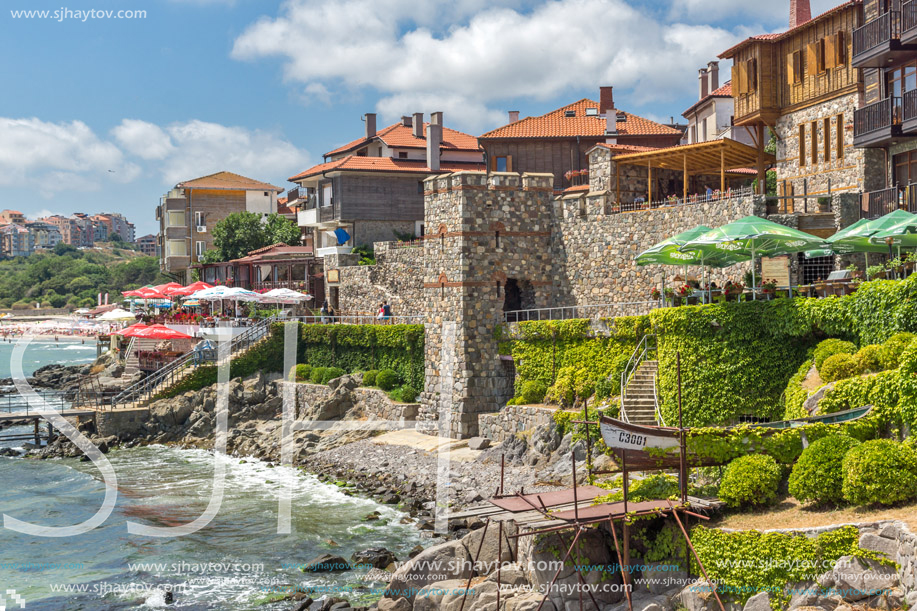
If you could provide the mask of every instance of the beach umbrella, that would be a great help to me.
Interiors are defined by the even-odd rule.
[[[912,222],[917,221],[917,216],[900,209],[873,220],[861,220],[829,237],[826,241],[831,249],[837,254],[847,254],[857,252],[886,252],[887,248],[884,238],[877,243],[871,240],[876,234],[892,228],[908,221]]]
[[[175,330],[160,324],[154,324],[138,331],[134,335],[134,337],[146,339],[168,340],[181,339],[192,339],[193,337],[187,334]]]
[[[276,288],[261,294],[264,301],[275,302],[283,302],[296,303],[313,299],[312,295],[303,293],[287,288]]]
[[[135,337],[140,331],[148,328],[147,324],[141,323],[136,323],[115,333],[125,337]]]
[[[183,297],[184,300],[194,299],[204,301],[214,301],[222,299],[228,287],[220,285],[219,285],[201,289]]]
[[[226,288],[221,298],[236,301],[262,301],[262,295],[253,291],[238,287],[233,287]]]
[[[117,308],[104,313],[97,318],[99,320],[108,322],[130,320],[135,320],[136,318],[135,314],[120,308]]]
[[[169,289],[165,291],[167,295],[174,296],[189,296],[199,291],[211,288],[214,286],[202,281],[198,281],[186,286]]]
[[[879,229],[873,234],[869,238],[870,243],[878,247],[884,246],[888,248],[895,245],[900,251],[900,247],[911,248],[917,247],[917,216],[902,210],[898,210],[877,220],[878,221],[882,220],[898,212],[903,213],[898,215],[895,223],[889,226],[883,227]]]
[[[171,295],[170,291],[176,289],[183,288],[182,285],[176,282],[170,282],[163,284],[154,286],[153,288],[160,293],[166,296]]]
[[[754,264],[756,257],[767,257],[801,252],[825,247],[825,241],[819,237],[755,216],[750,215],[712,230],[691,240],[680,248],[681,252],[700,251],[712,254],[719,252],[725,252],[752,257],[752,284],[753,296],[756,296],[756,278]]]

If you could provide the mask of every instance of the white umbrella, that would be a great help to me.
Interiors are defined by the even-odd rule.
[[[135,320],[136,318],[135,314],[120,308],[116,308],[105,313],[99,316],[97,320],[106,321],[112,321]]]
[[[227,288],[222,297],[223,299],[227,299],[235,301],[262,301],[262,295],[253,291],[247,290],[240,287]]]
[[[229,288],[223,285],[219,285],[207,289],[203,289],[182,298],[184,300],[190,300],[194,299],[204,301],[216,301],[225,298],[225,294]]]
[[[294,303],[314,299],[311,295],[298,292],[288,288],[276,288],[262,294],[264,301],[283,303]]]

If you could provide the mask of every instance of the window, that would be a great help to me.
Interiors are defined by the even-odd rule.
[[[753,58],[746,61],[746,72],[747,86],[746,91],[750,93],[757,91],[757,70],[756,59]]]
[[[825,162],[829,162],[831,159],[831,148],[832,148],[830,135],[831,133],[831,118],[823,118],[823,157]]]
[[[811,142],[809,148],[811,156],[811,162],[814,166],[818,161],[818,121],[812,121],[811,124]]]
[[[513,172],[512,163],[512,156],[507,155],[505,156],[496,156],[492,159],[491,166],[491,171],[502,172]]]
[[[840,160],[844,158],[845,136],[845,123],[843,113],[836,116],[836,158]]]
[[[187,246],[185,240],[167,240],[167,256],[187,256]]]
[[[198,227],[205,226],[204,213],[199,211],[194,212],[195,218],[195,225]]]
[[[799,84],[802,82],[803,72],[803,64],[802,53],[801,49],[787,55],[787,76],[789,84]]]
[[[205,250],[205,241],[195,241],[195,249],[196,255],[198,259],[202,256]]]
[[[845,40],[843,30],[832,35],[822,39],[822,57],[824,70],[827,70],[845,65],[846,53]]]
[[[265,191],[264,193],[263,191],[263,195],[266,197],[270,196],[269,195],[269,192]]]
[[[798,147],[799,151],[798,158],[798,165],[803,168],[806,164],[806,123],[801,123],[798,127]]]
[[[423,181],[417,181],[417,193],[419,194],[423,194],[424,190],[424,185]]]
[[[401,159],[407,159],[408,155],[407,152],[399,152],[398,154],[398,158]]]
[[[332,183],[328,182],[322,186],[322,207],[329,207],[333,205],[333,194]]]
[[[182,227],[186,225],[185,218],[185,213],[182,209],[178,211],[168,211],[168,227]]]
[[[917,181],[917,151],[910,151],[902,153],[893,156],[894,172],[893,181],[897,186],[902,187]]]
[[[886,96],[894,98],[901,98],[906,92],[917,89],[917,61],[913,61],[893,69],[887,70],[885,74]]]
[[[576,111],[574,110],[566,110],[565,113],[565,117],[575,117],[576,115]]]

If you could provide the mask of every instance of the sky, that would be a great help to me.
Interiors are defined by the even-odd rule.
[[[321,161],[323,153],[363,134],[362,114],[378,112],[380,128],[414,112],[444,111],[446,126],[476,135],[506,123],[508,109],[535,116],[584,97],[597,99],[599,86],[612,85],[617,108],[665,122],[697,101],[697,70],[736,42],[753,34],[786,30],[789,0],[337,0],[5,0],[0,15],[0,202],[0,209],[18,209],[31,218],[49,214],[120,212],[137,225],[137,236],[155,232],[154,209],[163,193],[179,182],[225,169],[289,189],[287,178]],[[840,0],[812,0],[813,16],[832,7]],[[48,18],[26,17],[17,11],[50,11]],[[721,62],[721,83],[728,79],[729,63]]]

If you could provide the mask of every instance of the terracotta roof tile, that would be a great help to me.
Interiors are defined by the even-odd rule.
[[[682,116],[687,118],[689,114],[702,104],[715,97],[732,97],[732,90],[731,81],[727,81],[726,83],[703,98],[696,102],[682,113]]]
[[[374,138],[360,138],[324,154],[327,156],[348,152],[367,144],[377,138],[390,147],[403,148],[426,148],[426,137],[418,138],[414,137],[412,127],[405,126],[400,122],[379,130]],[[481,151],[477,140],[474,136],[445,127],[443,127],[443,136],[441,149],[452,150]],[[424,125],[424,134],[429,123],[427,121]]]
[[[659,147],[651,147],[634,145],[618,144],[613,144],[605,142],[601,142],[594,145],[596,146],[608,149],[617,152],[642,152],[651,150],[655,150]]]
[[[742,41],[720,54],[719,57],[723,59],[731,58],[741,48],[753,42],[774,42],[790,36],[805,28],[810,26],[823,19],[842,11],[847,8],[861,4],[863,0],[848,0],[797,26],[780,33],[769,33],[752,36]]]
[[[252,179],[230,172],[223,171],[214,174],[182,182],[176,185],[177,188],[194,188],[224,190],[262,190],[282,192],[282,188],[263,182]]]
[[[568,187],[563,190],[564,193],[588,192],[590,188],[590,184],[584,184],[580,185],[576,185]]]
[[[395,159],[388,157],[367,157],[350,155],[337,160],[317,165],[287,180],[294,182],[326,172],[335,171],[358,171],[363,172],[370,171],[408,173],[431,174],[437,173],[427,167],[425,161],[415,160]],[[451,172],[467,170],[473,170],[482,171],[486,169],[484,163],[468,163],[443,161],[440,168],[440,172]]]
[[[598,102],[585,98],[540,116],[528,117],[486,133],[479,138],[484,139],[529,138],[567,138],[579,136],[602,137],[606,136],[606,120],[598,115],[586,116],[586,108],[599,108]],[[624,113],[627,120],[616,123],[619,135],[678,135],[680,131],[630,113]],[[565,115],[569,111],[573,111],[576,116],[569,117]]]

